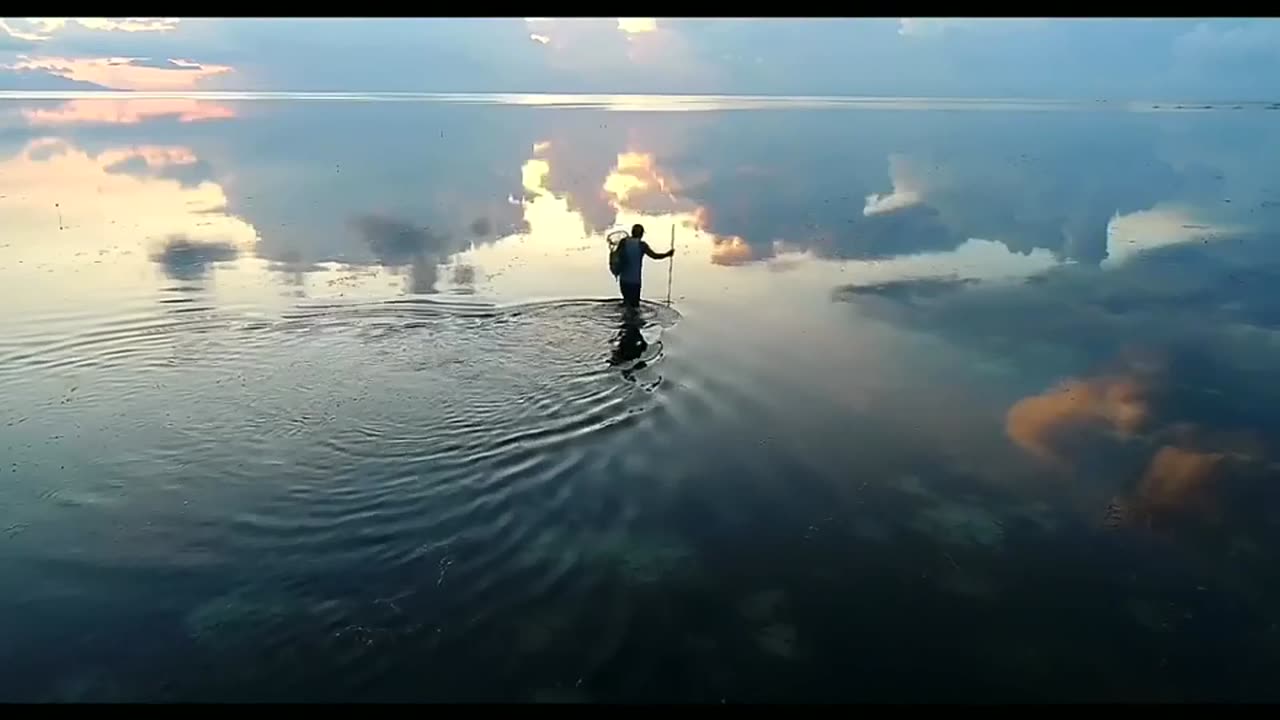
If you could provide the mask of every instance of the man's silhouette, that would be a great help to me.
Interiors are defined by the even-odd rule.
[[[640,302],[642,279],[642,266],[644,255],[656,260],[671,258],[674,253],[674,248],[664,253],[655,252],[643,239],[645,230],[642,225],[636,224],[632,227],[630,236],[620,241],[618,251],[622,256],[622,267],[618,276],[620,289],[624,305],[629,308],[638,308]]]

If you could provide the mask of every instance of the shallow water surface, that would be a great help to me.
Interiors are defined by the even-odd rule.
[[[1280,151],[1280,134],[1266,109],[893,100],[468,96],[150,96],[10,96],[0,101],[0,508],[0,700],[57,700],[1100,700],[1277,699],[1272,670],[1280,658],[1275,480],[1280,479],[1277,388],[1280,175],[1260,159]],[[607,271],[604,234],[639,221],[656,249],[677,248],[674,266],[647,261],[644,306],[624,315]]]

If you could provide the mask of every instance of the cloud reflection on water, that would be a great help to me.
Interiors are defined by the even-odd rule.
[[[1183,148],[1176,162],[1162,161],[1152,140],[1172,121],[1105,115],[1110,133],[1099,140],[1121,171],[1092,172],[1083,158],[1096,120],[1083,113],[1042,113],[1033,128],[1012,115],[778,110],[717,115],[675,113],[607,114],[558,109],[435,106],[429,103],[272,105],[239,120],[240,106],[179,99],[113,99],[24,108],[29,127],[66,128],[66,140],[100,145],[106,137],[97,125],[118,126],[115,137],[135,144],[151,136],[195,149],[199,162],[135,155],[113,164],[112,171],[174,179],[191,188],[212,181],[227,189],[226,212],[250,223],[260,235],[255,254],[273,263],[326,274],[333,265],[409,268],[408,291],[435,291],[454,255],[494,243],[513,250],[482,264],[498,268],[495,279],[527,265],[533,245],[514,245],[510,238],[533,238],[541,255],[583,253],[594,233],[634,221],[684,228],[707,239],[686,238],[708,266],[742,267],[764,262],[794,269],[800,259],[838,261],[846,275],[864,277],[858,288],[895,281],[890,271],[901,258],[930,257],[935,278],[948,278],[975,241],[1003,243],[1012,256],[1028,257],[1025,273],[1046,266],[1040,251],[1065,261],[1126,263],[1156,247],[1238,235],[1246,227],[1222,217],[1223,202],[1205,213],[1206,167],[1222,166],[1233,151],[1211,144],[1215,157],[1191,161]],[[359,218],[377,217],[455,239],[414,255],[380,253]],[[595,257],[539,270],[558,273],[592,263]],[[165,117],[191,123],[190,129],[152,124]],[[959,274],[961,279],[993,275],[977,268]],[[225,119],[205,131],[193,119]],[[470,278],[485,287],[489,272]]]
[[[173,117],[182,123],[235,118],[235,112],[230,106],[216,102],[185,98],[145,98],[141,99],[115,99],[71,100],[49,107],[31,107],[22,109],[23,116],[33,126],[58,126],[78,124],[139,124],[151,120]]]
[[[161,249],[151,257],[170,278],[181,280],[195,280],[203,277],[214,264],[235,260],[239,254],[237,248],[229,242],[209,240],[197,241],[181,236],[174,236],[167,239]]]
[[[411,104],[383,112],[372,105],[274,108],[250,120],[219,126],[216,173],[232,182],[228,208],[263,231],[259,253],[271,260],[298,253],[306,262],[358,262],[367,242],[342,232],[354,216],[392,217],[454,237],[507,236],[537,213],[504,200],[531,193],[530,182],[582,216],[585,229],[600,232],[617,223],[620,210],[653,217],[693,213],[687,224],[715,236],[706,262],[734,267],[797,252],[819,258],[873,262],[904,256],[952,251],[978,236],[1003,243],[1015,254],[1045,249],[1061,259],[1093,263],[1132,257],[1138,250],[1237,231],[1188,204],[1187,158],[1176,166],[1153,159],[1134,118],[1108,115],[1112,134],[1102,140],[1124,171],[1087,175],[1077,158],[1092,126],[1077,113],[1047,113],[1031,135],[1026,124],[1010,125],[999,115],[919,113],[892,117],[878,113],[777,111],[690,119],[682,114],[610,115],[605,122],[576,111],[506,109],[521,120],[505,151],[487,140],[499,129],[473,108]],[[82,135],[96,122],[145,126],[149,118],[234,119],[234,105],[205,107],[190,100],[74,100],[57,107],[24,110],[31,125],[64,124]],[[285,191],[258,182],[284,172],[297,187]],[[440,132],[422,132],[416,150],[410,129],[434,117]],[[189,184],[215,176],[204,160],[199,171],[186,169]],[[391,120],[376,137],[361,132],[360,122]],[[143,173],[144,159],[126,162],[116,169]],[[200,131],[189,138],[199,147],[216,136]],[[1156,208],[1162,198],[1179,201],[1176,212]],[[519,167],[544,177],[518,179]],[[344,218],[327,212],[342,205]],[[768,136],[783,146],[759,142]],[[409,143],[407,153],[391,149]]]
[[[892,123],[857,115],[637,114],[399,104],[259,104],[217,123],[173,122],[173,114],[130,123],[91,122],[6,128],[9,153],[0,163],[0,260],[13,327],[60,312],[117,312],[112,290],[162,302],[199,292],[199,310],[292,307],[299,297],[371,299],[415,293],[472,293],[486,300],[612,296],[600,231],[640,221],[660,249],[676,234],[675,302],[689,313],[670,343],[669,386],[685,400],[664,407],[697,428],[708,479],[722,456],[747,464],[763,457],[840,499],[875,502],[874,484],[928,502],[928,508],[885,518],[878,542],[896,542],[900,532],[957,555],[934,562],[946,572],[974,567],[962,553],[1013,556],[1029,525],[1052,526],[1066,512],[1052,501],[1069,497],[1083,515],[1100,518],[1110,502],[1126,511],[1124,529],[1215,527],[1227,534],[1262,528],[1280,445],[1274,333],[1280,326],[1275,239],[1265,173],[1233,163],[1242,148],[1209,144],[1169,156],[1180,132],[1195,138],[1209,120],[1053,119],[1041,125],[991,112],[982,120],[899,115]],[[997,484],[1003,492],[1050,507],[1031,521],[964,492]],[[421,358],[415,338],[396,340],[409,368]],[[646,295],[661,297],[665,272],[648,275]],[[606,348],[577,337],[585,364]],[[1102,138],[1096,152],[1081,141],[1090,127]],[[764,448],[760,455],[732,456],[746,443]],[[466,360],[463,335],[447,349]],[[1034,140],[1044,148],[1024,160],[1022,151]]]

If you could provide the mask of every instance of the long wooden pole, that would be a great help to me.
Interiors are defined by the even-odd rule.
[[[674,223],[671,227],[671,245],[670,247],[672,254],[668,259],[668,289],[666,302],[667,306],[671,306],[671,297],[672,279],[674,260],[675,228]]]

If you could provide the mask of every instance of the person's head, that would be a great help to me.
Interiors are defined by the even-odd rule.
[[[638,239],[643,237],[645,231],[643,226],[640,224],[634,224],[631,230],[631,236]]]

